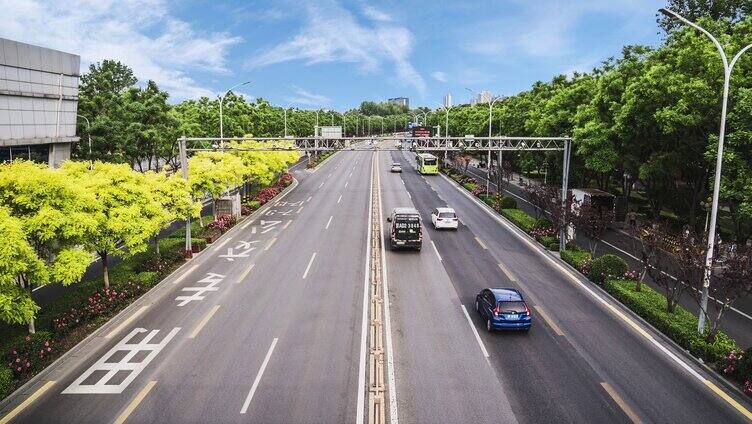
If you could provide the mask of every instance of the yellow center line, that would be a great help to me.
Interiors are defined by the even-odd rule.
[[[276,236],[274,239],[273,237],[264,249],[265,250],[269,250],[274,243],[277,239]]]
[[[709,380],[705,379],[704,384],[710,388],[714,392],[732,406],[749,420],[752,420],[752,413],[738,402],[717,386]]]
[[[498,263],[498,265],[501,270],[507,277],[510,281],[515,282],[517,281],[516,277],[506,268],[504,264],[500,263]]]
[[[287,229],[287,227],[291,224],[292,220],[288,220],[284,225],[282,228],[283,230],[286,229]]]
[[[143,306],[135,312],[109,333],[104,337],[108,339],[113,337],[123,329],[127,326],[147,309],[149,305]]]
[[[487,250],[487,246],[483,243],[483,241],[476,236],[475,235],[475,239],[480,246],[485,250]]]
[[[611,386],[608,382],[601,382],[600,384],[609,395],[617,404],[623,411],[627,415],[631,422],[637,424],[641,424],[642,422],[640,419],[632,409]]]
[[[251,264],[243,273],[236,282],[239,283],[241,283],[248,275],[255,266],[255,264]]]
[[[156,381],[150,381],[137,395],[120,414],[112,424],[123,424],[148,394],[152,389],[156,383]]]
[[[207,314],[199,323],[193,331],[189,336],[191,339],[196,337],[201,330],[207,323],[217,311],[219,309],[220,305],[214,305],[210,311]]]
[[[0,419],[0,424],[7,424],[20,413],[55,384],[55,381],[48,381],[38,389],[36,391],[4,417]]]
[[[558,326],[547,314],[541,306],[535,305],[534,308],[537,312],[554,332],[559,336],[563,336],[564,334]]]

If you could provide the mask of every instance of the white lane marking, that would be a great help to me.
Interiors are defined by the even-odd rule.
[[[332,221],[333,217],[334,216],[330,216],[330,217],[326,225],[325,229],[328,229]]]
[[[412,199],[411,195],[408,191],[407,193],[408,197],[411,199]]]
[[[252,224],[253,224],[254,221],[252,220],[250,220],[242,226],[241,229],[245,229],[246,228]]]
[[[536,305],[532,307],[537,311],[537,312],[543,319],[552,329],[557,335],[562,336],[564,335],[562,331],[554,321],[547,314],[542,307]]]
[[[327,177],[328,178],[330,178],[332,175],[332,173],[330,172]]]
[[[303,210],[303,206],[301,206],[296,212],[297,214],[301,214],[299,213]]]
[[[265,251],[270,249],[273,244],[274,244],[277,239],[276,236],[274,239],[273,237],[264,249]]]
[[[371,204],[373,197],[373,161],[372,161],[370,174],[370,179],[369,200],[366,205],[366,213],[369,218],[367,225],[368,228],[366,241],[364,279],[361,328],[360,353],[358,375],[358,385],[356,415],[356,424],[364,424],[365,395],[365,385],[367,346],[369,298],[371,245],[372,229],[370,218],[371,214]],[[327,230],[334,216],[331,216],[326,226]]]
[[[257,230],[257,227],[255,226],[253,227],[252,228],[251,234],[252,232],[252,234],[256,234]]]
[[[192,266],[187,270],[183,273],[183,274],[173,281],[173,284],[177,284],[181,281],[188,275],[194,271],[198,266],[198,264],[196,264]]]
[[[255,264],[250,264],[250,265],[243,273],[236,282],[239,283],[243,281],[248,275],[255,266]]]
[[[498,263],[498,265],[501,270],[507,277],[510,281],[514,282],[518,281],[514,275],[508,269],[504,264],[500,263]]]
[[[349,183],[349,181],[346,181],[345,185],[344,186],[345,189],[348,185]]]
[[[316,257],[317,254],[318,253],[314,252],[311,257],[306,268],[304,273],[302,277],[304,279],[306,278],[313,263]]]
[[[283,230],[285,229],[291,224],[292,220],[288,220],[283,226],[282,228]]]
[[[478,333],[476,328],[471,319],[463,303],[461,308],[474,335],[477,342],[485,358],[489,358],[489,355]]]
[[[174,327],[159,343],[152,343],[151,339],[161,330],[147,330],[143,328],[136,328],[114,346],[66,388],[61,394],[120,394],[139,375],[182,328]],[[127,376],[118,384],[106,384],[120,371],[129,372]],[[81,384],[97,371],[107,371],[101,374],[95,383],[87,384]],[[141,352],[149,352],[140,362],[130,362],[132,358]],[[129,342],[139,334],[149,332],[141,341],[134,343]],[[118,360],[112,360],[122,351],[128,352]]]
[[[340,203],[342,199],[342,195],[340,195],[337,201],[338,205]]]
[[[140,308],[109,333],[104,337],[108,339],[113,337],[132,322],[148,308],[148,305]]]
[[[246,413],[254,394],[257,389],[261,379],[276,345],[278,341],[278,338],[274,338],[267,353],[256,377],[253,383],[249,393],[246,398],[240,412],[242,414]]]
[[[440,262],[443,262],[441,255],[439,253],[433,240],[431,240],[431,243],[435,252],[435,253],[438,258]]]
[[[352,176],[352,172],[351,171],[348,175],[348,179],[349,178]]]
[[[324,184],[324,182],[322,182],[318,187],[318,188],[322,188]]]
[[[398,412],[397,405],[395,376],[391,328],[390,307],[388,287],[388,279],[385,248],[384,235],[382,231],[381,237],[382,277],[382,282],[384,294],[384,300],[383,304],[385,319],[384,327],[386,335],[387,376],[389,392],[390,424],[398,424]],[[380,195],[379,198],[379,218],[380,222],[384,222]],[[376,177],[380,180],[380,170],[377,170]]]
[[[487,246],[483,243],[483,241],[476,236],[474,237],[478,244],[485,250],[487,250]]]
[[[309,202],[312,198],[312,196],[309,196],[306,201],[307,202]]]

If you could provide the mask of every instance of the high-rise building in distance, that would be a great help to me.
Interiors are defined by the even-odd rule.
[[[403,106],[409,109],[409,98],[405,97],[395,97],[397,98],[392,98],[388,99],[388,102],[393,104],[397,104],[398,105]]]
[[[452,97],[451,93],[447,93],[444,97],[444,102],[443,100],[444,107],[448,108],[452,107]]]

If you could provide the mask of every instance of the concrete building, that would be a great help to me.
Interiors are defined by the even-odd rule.
[[[402,106],[403,106],[409,109],[409,98],[405,97],[395,97],[397,98],[392,98],[388,99],[389,102],[395,104]]]
[[[483,104],[483,103],[487,104],[491,102],[493,97],[491,92],[489,91],[484,91],[486,90],[482,91],[478,94],[476,104]]]
[[[444,107],[448,108],[452,107],[452,97],[451,93],[447,93],[444,97],[443,102]]]
[[[77,142],[76,129],[80,67],[80,56],[0,38],[0,162],[23,158],[49,164],[55,168],[70,157],[72,143]]]

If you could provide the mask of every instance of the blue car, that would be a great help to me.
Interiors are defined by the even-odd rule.
[[[476,309],[486,321],[487,330],[490,332],[494,330],[515,330],[528,331],[531,327],[532,321],[531,312],[521,293],[517,290],[513,288],[489,288],[483,290],[476,295]]]

